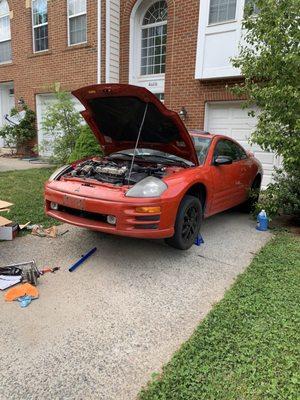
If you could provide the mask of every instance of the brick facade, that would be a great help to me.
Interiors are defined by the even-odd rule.
[[[222,101],[235,99],[225,87],[237,81],[220,80],[218,81],[200,81],[195,79],[195,70],[198,26],[199,18],[199,0],[168,0],[168,27],[167,50],[166,72],[165,79],[165,105],[171,109],[179,111],[183,105],[188,112],[188,117],[186,121],[187,128],[196,129],[204,129],[204,120],[205,102],[210,101]],[[120,60],[121,66],[120,81],[124,83],[128,83],[129,67],[129,53],[130,15],[137,0],[121,0],[121,22]]]
[[[0,65],[0,82],[14,81],[15,100],[23,97],[30,107],[35,108],[35,94],[53,91],[53,84],[58,83],[63,90],[71,90],[89,84],[95,83],[97,74],[97,3],[93,0],[87,0],[87,13],[88,17],[87,30],[87,44],[68,47],[67,40],[67,8],[65,0],[58,0],[48,1],[49,50],[38,53],[33,53],[32,37],[31,8],[26,0],[9,0],[10,9],[12,13],[11,24],[12,48],[12,63]]]
[[[59,84],[61,89],[70,90],[97,82],[97,0],[87,0],[87,44],[68,47],[67,40],[67,0],[48,0],[49,42],[49,50],[41,53],[33,53],[32,44],[31,2],[27,0],[9,0],[9,5],[12,12],[11,25],[12,47],[12,63],[0,65],[0,83],[13,81],[16,101],[22,96],[31,108],[35,109],[35,95],[40,93],[51,92],[54,83]],[[169,108],[179,111],[183,105],[189,113],[186,123],[189,128],[204,129],[204,120],[205,102],[213,100],[227,100],[234,99],[225,86],[232,83],[227,80],[200,81],[195,79],[195,69],[199,15],[199,0],[168,0],[168,22],[167,55],[165,81],[165,103]],[[137,0],[120,0],[120,83],[128,83],[129,71],[129,51],[130,15]],[[106,41],[105,30],[105,21],[106,1],[102,0],[101,19],[101,81],[105,83],[105,45]]]

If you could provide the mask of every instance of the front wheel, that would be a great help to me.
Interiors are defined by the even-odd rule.
[[[200,229],[202,218],[202,206],[200,200],[197,198],[186,194],[181,202],[178,210],[175,225],[175,231],[173,237],[165,239],[165,242],[169,245],[175,248],[182,250],[187,250],[194,244]]]

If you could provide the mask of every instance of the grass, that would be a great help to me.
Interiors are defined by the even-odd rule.
[[[245,273],[240,276],[232,287],[198,327],[190,339],[184,344],[163,369],[162,375],[153,376],[153,380],[140,394],[140,400],[244,400],[287,399],[296,400],[300,394],[299,356],[300,331],[299,316],[300,246],[299,237],[281,233],[276,236],[255,258]]]
[[[44,168],[32,169],[21,171],[0,172],[0,199],[3,200],[8,201],[14,204],[9,213],[4,212],[0,214],[1,215],[22,225],[30,220],[33,225],[34,223],[41,224],[46,227],[59,223],[59,222],[46,216],[44,212],[44,201],[43,197],[44,183],[49,177],[54,169]]]

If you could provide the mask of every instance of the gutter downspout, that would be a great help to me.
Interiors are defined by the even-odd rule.
[[[100,84],[101,82],[101,24],[101,11],[102,1],[100,0],[98,0],[97,9],[97,83]]]
[[[110,54],[111,26],[111,13],[110,15],[111,8],[111,4],[110,0],[106,0],[106,58],[105,56],[106,60],[105,59],[106,66],[105,81],[106,83],[110,83]]]

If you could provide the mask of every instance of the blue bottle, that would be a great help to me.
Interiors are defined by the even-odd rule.
[[[268,229],[269,220],[268,218],[265,210],[263,210],[258,214],[257,219],[257,225],[256,229],[260,231],[267,231]]]

